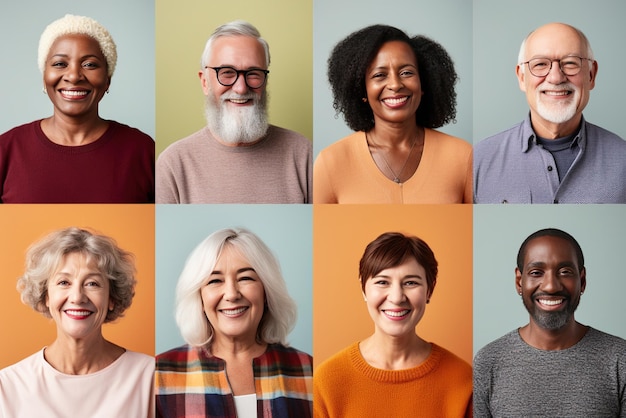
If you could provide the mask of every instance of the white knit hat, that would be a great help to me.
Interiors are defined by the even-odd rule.
[[[73,34],[80,34],[90,36],[98,42],[101,50],[107,62],[108,76],[111,77],[115,69],[117,58],[116,46],[109,32],[100,24],[92,18],[67,14],[64,17],[57,20],[48,25],[42,34],[39,42],[38,55],[38,63],[40,71],[44,72],[46,60],[53,43],[58,37]]]

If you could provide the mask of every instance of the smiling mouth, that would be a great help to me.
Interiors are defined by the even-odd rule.
[[[71,317],[82,318],[90,316],[93,312],[86,310],[68,310],[64,311],[67,315]]]
[[[62,89],[58,91],[60,92],[62,96],[73,99],[82,98],[86,96],[91,92],[87,90],[64,90]]]
[[[241,308],[229,309],[223,309],[219,310],[221,313],[227,316],[236,316],[241,314],[250,308],[246,307],[239,307]]]
[[[401,318],[406,316],[409,314],[410,310],[406,309],[404,310],[395,310],[397,311],[389,310],[383,310],[383,313],[388,316],[394,318]]]
[[[408,96],[403,96],[405,97],[395,98],[390,98],[382,99],[383,103],[387,104],[391,106],[395,106],[406,103],[407,102],[409,98]]]
[[[538,304],[547,307],[551,307],[549,308],[560,306],[564,304],[565,303],[565,299],[564,298],[560,299],[551,299],[537,298],[536,300]]]
[[[232,98],[227,100],[230,102],[236,104],[245,104],[252,100],[250,99],[236,99]]]
[[[541,92],[548,96],[559,97],[568,96],[572,94],[573,92],[569,90],[545,90]]]

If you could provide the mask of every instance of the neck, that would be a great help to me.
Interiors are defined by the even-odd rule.
[[[360,343],[359,348],[364,359],[372,366],[380,369],[389,370],[397,370],[415,367],[425,361],[431,350],[431,344],[425,341],[414,333],[397,337],[375,332],[374,334]]]
[[[545,351],[562,350],[571,347],[580,341],[588,330],[588,327],[576,322],[573,315],[568,322],[562,327],[555,330],[551,330],[543,328],[537,324],[531,319],[527,325],[519,329],[520,336],[525,342],[531,346]]]
[[[531,111],[531,123],[534,133],[540,137],[547,139],[555,139],[560,138],[574,134],[579,128],[582,118],[581,114],[578,115],[566,122],[558,124],[547,121]]]
[[[42,129],[51,141],[60,145],[73,146],[85,145],[95,141],[105,132],[108,126],[108,122],[100,118],[97,113],[78,117],[71,117],[55,112],[53,116],[42,121],[41,125]]]
[[[60,334],[54,342],[44,350],[44,356],[47,362],[57,370],[63,373],[73,375],[81,375],[93,373],[106,367],[118,358],[125,350],[105,340],[101,334],[92,338],[76,339]]]
[[[234,339],[222,337],[218,337],[213,340],[211,344],[210,350],[213,355],[228,361],[228,359],[239,358],[255,358],[261,355],[266,350],[267,344],[258,344],[254,338],[240,339]]]
[[[411,147],[415,141],[422,138],[420,134],[421,130],[412,120],[410,123],[400,123],[396,124],[384,123],[386,124],[377,123],[368,133],[373,146],[381,148],[393,148],[402,146]]]

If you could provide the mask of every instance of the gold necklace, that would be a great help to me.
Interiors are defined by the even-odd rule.
[[[398,184],[402,184],[401,183],[400,179],[405,168],[407,164],[417,141],[417,138],[414,138],[414,140],[404,163],[401,168],[399,173],[397,176],[387,161],[382,150],[380,155],[387,168],[393,177],[393,181]],[[366,133],[366,141],[368,145],[372,145],[369,139],[368,133]]]

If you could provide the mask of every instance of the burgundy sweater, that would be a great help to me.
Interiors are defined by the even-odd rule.
[[[90,144],[79,146],[64,146],[53,143],[44,134],[40,126],[41,121],[38,120],[9,130],[0,136],[0,203],[154,203],[154,141],[147,135],[137,129],[110,120],[108,129],[100,138]]]

